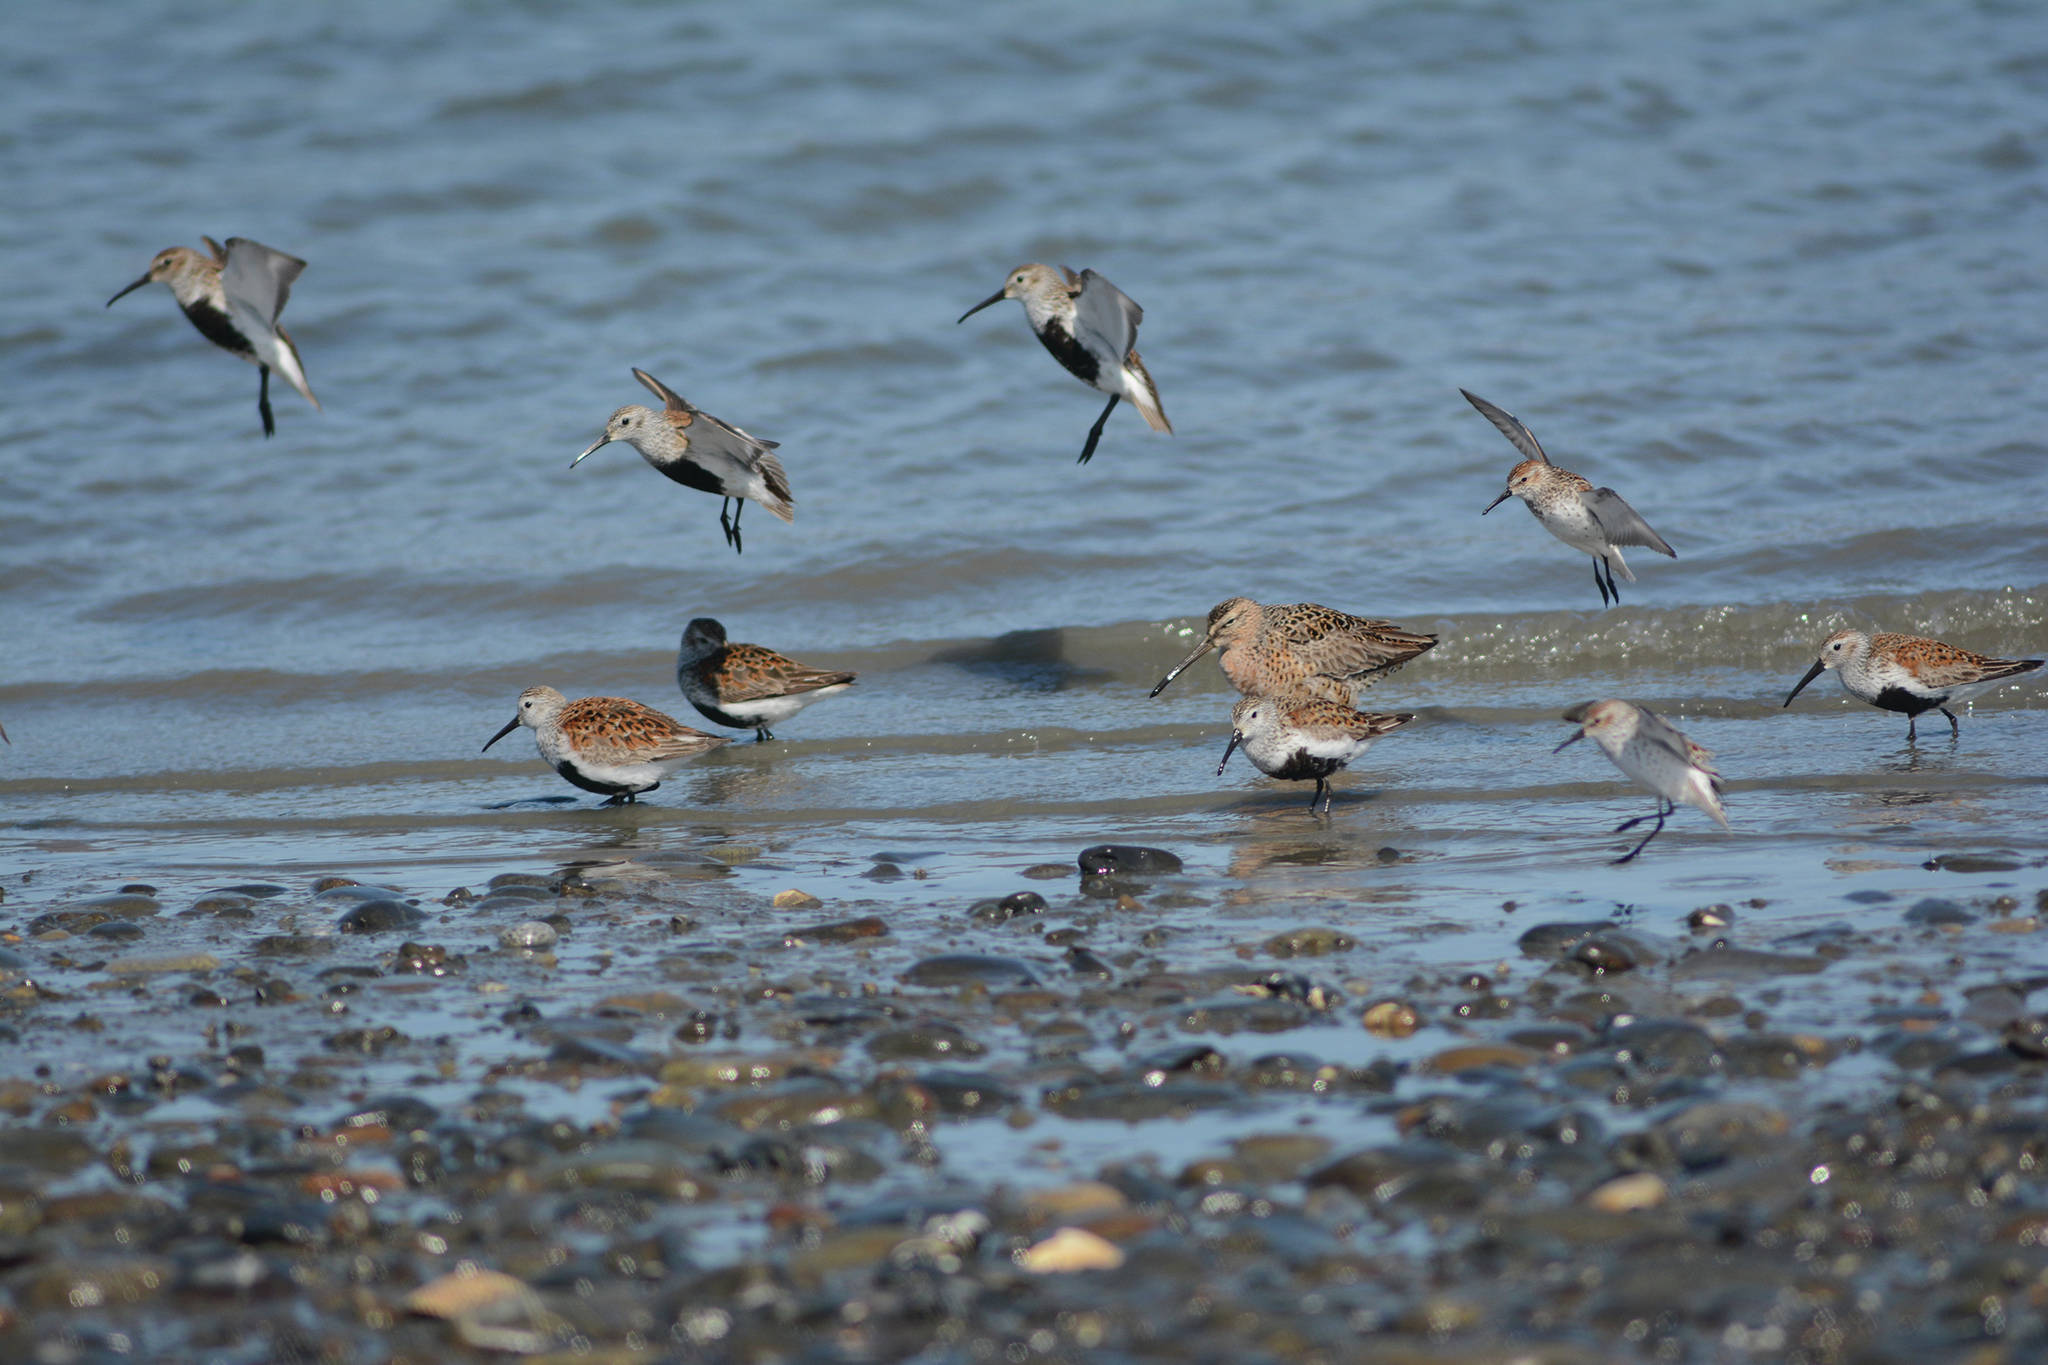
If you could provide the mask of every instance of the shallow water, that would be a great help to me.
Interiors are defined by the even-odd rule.
[[[1956,740],[1846,700],[1830,678],[1780,703],[1838,625],[1918,632],[2005,656],[2048,649],[2048,396],[2040,390],[2048,31],[2028,4],[1552,5],[1485,5],[781,6],[773,16],[626,6],[358,6],[346,14],[134,5],[115,26],[58,8],[15,25],[0,65],[10,298],[0,329],[0,725],[0,873],[9,912],[149,879],[172,898],[240,878],[337,872],[431,896],[500,871],[683,857],[735,840],[768,850],[731,877],[760,901],[792,885],[925,928],[1104,838],[1170,847],[1232,908],[1229,935],[1185,939],[1175,952],[1227,956],[1238,939],[1313,920],[1458,970],[1504,959],[1530,914],[1677,916],[1698,903],[1760,899],[1787,930],[1862,911],[1844,897],[2029,890],[2028,877],[1927,869],[1939,853],[2000,852],[2021,868],[2048,860],[2048,704],[2038,675],[1978,700]],[[1372,704],[1422,713],[1342,777],[1330,821],[1238,760],[1218,779],[1230,695],[1209,661],[1148,700],[1214,601],[1239,594],[1388,616],[1444,642],[1379,688]],[[695,615],[861,681],[760,743],[734,742],[632,807],[602,809],[540,766],[523,731],[480,755],[526,684],[633,697],[695,721],[673,686],[673,643]],[[101,307],[161,246],[249,235],[310,260],[286,314],[324,412],[277,386],[278,437],[259,434],[249,371],[203,344],[158,288]],[[1146,307],[1141,344],[1178,433],[1166,438],[1119,410],[1092,464],[1072,463],[1099,403],[1041,352],[1011,305],[953,323],[1025,259],[1096,267]],[[638,364],[723,418],[781,442],[799,518],[748,514],[743,557],[722,546],[711,499],[662,481],[623,445],[567,468],[616,405],[639,400]],[[1734,834],[1684,810],[1639,861],[1617,869],[1612,825],[1650,809],[1588,745],[1552,757],[1566,705],[1607,694],[1651,704],[1719,754]],[[1516,457],[1457,388],[1517,412],[1562,465],[1620,489],[1681,556],[1634,551],[1622,607],[1600,611],[1587,564],[1511,504],[1481,518]],[[879,885],[858,876],[889,852],[927,875]],[[2034,939],[2015,939],[2002,971],[2042,966]]]

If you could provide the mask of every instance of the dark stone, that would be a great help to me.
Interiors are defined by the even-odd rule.
[[[1183,863],[1176,855],[1164,850],[1149,847],[1104,844],[1088,848],[1079,855],[1078,862],[1082,877],[1134,878],[1177,874],[1183,872]]]
[[[1903,917],[1907,923],[1935,926],[1969,924],[1979,917],[1952,900],[1930,897],[1918,901],[1905,912]]]
[[[1033,891],[1026,890],[1013,893],[998,900],[986,900],[978,903],[969,911],[973,918],[984,923],[1002,923],[1019,916],[1041,914],[1049,908],[1044,897]]]
[[[947,954],[924,959],[904,973],[902,980],[909,985],[931,987],[954,987],[972,985],[999,987],[1036,985],[1039,979],[1030,967],[1013,959],[973,954]]]
[[[1617,928],[1611,920],[1582,922],[1549,922],[1533,926],[1518,938],[1516,945],[1525,956],[1544,959],[1563,959],[1582,943],[1596,934]]]
[[[338,931],[345,934],[375,934],[415,928],[426,922],[427,916],[416,907],[394,899],[378,898],[360,901],[341,916],[337,922]]]

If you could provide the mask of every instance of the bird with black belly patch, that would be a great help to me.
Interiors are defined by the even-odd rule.
[[[1047,350],[1076,378],[1111,397],[1088,434],[1077,463],[1088,463],[1095,451],[1108,418],[1120,401],[1129,400],[1153,430],[1171,434],[1173,429],[1162,408],[1158,390],[1135,348],[1135,337],[1144,312],[1137,303],[1096,272],[1085,268],[1078,276],[1066,268],[1033,263],[1013,270],[1004,287],[960,316],[956,323],[1004,299],[1020,299],[1032,330]]]
[[[109,298],[106,306],[151,283],[166,283],[188,320],[212,344],[259,367],[259,412],[266,437],[274,435],[275,423],[267,386],[272,369],[281,375],[318,410],[320,405],[310,388],[295,344],[277,320],[306,262],[246,238],[230,237],[224,247],[209,237],[202,237],[211,257],[185,246],[172,246],[158,253],[145,274]]]

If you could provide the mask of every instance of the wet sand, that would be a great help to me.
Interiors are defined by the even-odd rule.
[[[989,896],[924,895],[945,853],[878,855],[792,876],[788,850],[729,842],[448,885],[369,886],[342,875],[53,895],[10,877],[0,1027],[16,1058],[0,1084],[0,1353],[14,1359],[639,1360],[1471,1360],[2032,1359],[2047,1338],[2041,975],[1998,966],[2036,947],[2048,875],[1981,852],[1897,875],[1947,889],[1633,910],[1552,893],[1536,904],[1403,898],[1415,854],[1357,839],[1323,842],[1276,817],[1221,870],[1201,847],[981,866]]]

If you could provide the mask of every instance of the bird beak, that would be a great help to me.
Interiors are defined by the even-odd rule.
[[[976,313],[990,306],[1003,300],[1006,296],[1005,291],[999,290],[986,299],[969,309],[956,320],[956,325]]]
[[[152,282],[151,277],[147,273],[140,278],[123,288],[108,300],[106,306],[110,308],[112,303],[132,292],[136,291]]]
[[[1163,679],[1152,689],[1148,696],[1155,698],[1179,675],[1212,647],[1214,641],[1206,636],[1191,653],[1167,673]]]
[[[610,442],[610,437],[606,435],[601,437],[586,449],[573,460],[570,469],[574,468],[590,455]]]
[[[494,744],[518,727],[520,720],[519,714],[515,714],[514,718],[496,733],[483,747],[482,751],[486,751]]]
[[[1788,708],[1792,701],[1802,690],[1825,670],[1825,663],[1820,659],[1816,659],[1814,664],[1789,693],[1783,705]]]
[[[1482,510],[1482,515],[1486,515],[1492,510],[1503,502],[1509,499],[1513,495],[1511,491],[1504,490],[1502,494],[1492,501],[1486,508]]]
[[[1217,776],[1222,776],[1229,759],[1242,738],[1241,732],[1234,730],[1217,770]]]
[[[1561,753],[1563,749],[1584,738],[1586,732],[1581,729],[1562,742],[1553,749],[1554,754]]]

